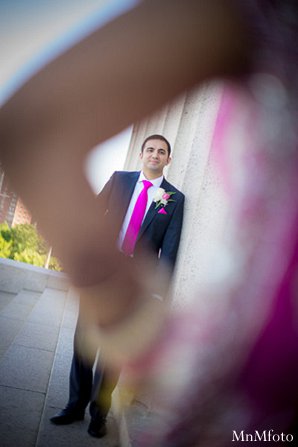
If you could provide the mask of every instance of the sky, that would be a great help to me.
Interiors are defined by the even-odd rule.
[[[99,25],[103,24],[126,9],[136,4],[138,0],[0,0],[0,107],[22,83],[48,61],[86,34]],[[86,173],[91,185],[95,192],[99,192],[114,170],[122,169],[130,139],[132,129],[129,128],[100,146],[92,150],[86,164]]]

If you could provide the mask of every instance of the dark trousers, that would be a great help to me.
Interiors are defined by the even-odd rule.
[[[117,384],[120,374],[120,370],[110,370],[105,366],[103,361],[97,360],[96,365],[94,365],[96,359],[97,351],[95,350],[92,352],[88,351],[88,358],[82,351],[82,346],[84,346],[84,331],[78,321],[75,333],[74,342],[74,352],[70,371],[69,390],[69,400],[67,406],[69,409],[80,412],[84,411],[90,401],[89,411],[92,419],[105,419],[111,406],[111,395]]]

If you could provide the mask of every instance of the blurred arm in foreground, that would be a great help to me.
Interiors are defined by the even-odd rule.
[[[113,235],[98,218],[100,209],[83,174],[85,156],[93,147],[154,110],[184,90],[211,76],[240,72],[246,61],[246,48],[241,28],[229,7],[229,2],[216,1],[202,2],[188,0],[184,2],[176,1],[146,1],[89,36],[45,67],[30,80],[1,108],[0,116],[1,159],[16,191],[20,194],[38,222],[44,235],[54,246],[73,282],[80,286],[94,285],[104,277],[122,269],[130,276],[122,260],[110,240]]]

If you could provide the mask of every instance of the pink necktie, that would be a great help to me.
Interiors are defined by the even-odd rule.
[[[142,180],[144,186],[138,197],[131,216],[126,232],[122,245],[122,249],[125,254],[129,255],[133,254],[138,234],[139,233],[146,209],[148,197],[148,190],[152,185],[151,181],[146,180]]]

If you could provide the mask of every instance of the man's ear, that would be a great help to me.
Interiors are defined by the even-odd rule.
[[[143,156],[143,152],[141,151],[139,154],[139,157],[142,161]]]
[[[168,157],[167,165],[169,165],[170,164],[172,160],[171,156]]]

